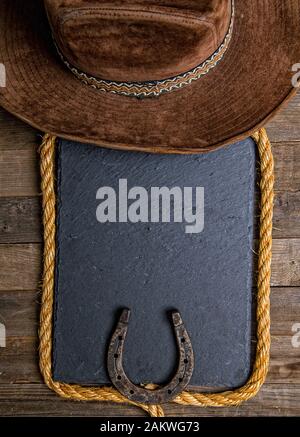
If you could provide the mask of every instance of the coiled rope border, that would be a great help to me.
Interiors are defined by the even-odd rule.
[[[270,344],[270,287],[272,244],[272,234],[274,170],[274,165],[270,142],[265,129],[261,129],[251,137],[256,141],[259,150],[261,171],[260,185],[261,193],[260,234],[258,261],[257,304],[257,339],[256,356],[251,377],[245,385],[235,390],[218,393],[197,393],[185,391],[175,398],[173,402],[182,405],[202,407],[223,407],[236,406],[256,395],[264,382],[268,371]],[[43,203],[44,247],[44,261],[43,284],[39,334],[40,340],[39,354],[40,358],[40,368],[46,384],[59,395],[68,399],[91,401],[110,401],[118,403],[126,403],[140,407],[152,416],[161,417],[165,415],[161,405],[148,405],[131,402],[114,389],[109,387],[87,387],[56,382],[52,378],[52,329],[55,259],[56,209],[55,178],[55,149],[56,137],[46,134],[43,139],[40,151],[41,158],[40,162],[42,183]]]

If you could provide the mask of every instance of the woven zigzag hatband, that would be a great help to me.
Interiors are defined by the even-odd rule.
[[[83,72],[71,65],[61,52],[54,40],[57,51],[61,59],[67,68],[80,80],[87,85],[97,90],[111,93],[140,98],[151,97],[157,97],[164,93],[170,92],[174,90],[179,89],[188,85],[204,76],[220,62],[224,56],[227,50],[232,37],[235,12],[234,0],[232,0],[232,12],[230,26],[222,44],[207,60],[189,71],[169,79],[147,82],[124,82],[110,81],[94,77]]]

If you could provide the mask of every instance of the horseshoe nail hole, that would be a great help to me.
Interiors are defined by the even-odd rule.
[[[188,359],[184,359],[184,363],[187,364],[188,363]]]
[[[185,338],[183,336],[181,339],[181,343],[184,343],[185,342]]]
[[[120,335],[121,336],[118,336],[119,341],[122,341],[123,339],[124,338]]]
[[[168,394],[171,394],[172,392],[173,391],[169,389],[168,392]]]
[[[183,378],[180,378],[178,380],[180,384],[183,380]]]
[[[117,377],[118,380],[121,380],[121,376],[119,374]]]
[[[130,390],[130,394],[132,394],[133,396],[134,392],[133,390],[132,390]]]
[[[114,358],[118,358],[118,354],[114,354]]]

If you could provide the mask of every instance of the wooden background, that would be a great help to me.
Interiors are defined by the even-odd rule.
[[[7,348],[0,348],[0,415],[88,415],[103,416],[126,415],[144,415],[138,408],[108,403],[82,403],[62,400],[44,385],[39,373],[37,353],[38,349],[37,331],[40,295],[42,239],[39,176],[37,146],[40,142],[39,133],[0,109],[0,322],[6,325],[7,333]],[[273,416],[300,415],[300,348],[292,347],[293,325],[300,322],[300,92],[267,128],[272,141],[276,164],[276,189],[271,310],[272,326],[271,330],[272,338],[271,361],[267,382],[256,398],[241,406],[229,409],[182,407],[170,404],[164,408],[167,415],[206,416],[216,415],[223,416]]]

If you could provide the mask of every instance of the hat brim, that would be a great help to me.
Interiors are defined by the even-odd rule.
[[[6,88],[0,88],[0,103],[4,108],[38,129],[65,138],[113,148],[169,153],[188,153],[208,151],[247,136],[267,122],[285,100],[295,93],[296,89],[292,84],[293,65],[300,62],[300,0],[264,0],[236,0],[236,13],[231,43],[222,61],[206,75],[184,88],[153,98],[139,99],[98,91],[80,82],[61,62],[54,47],[42,2],[34,0],[0,0],[0,60],[6,67]]]

